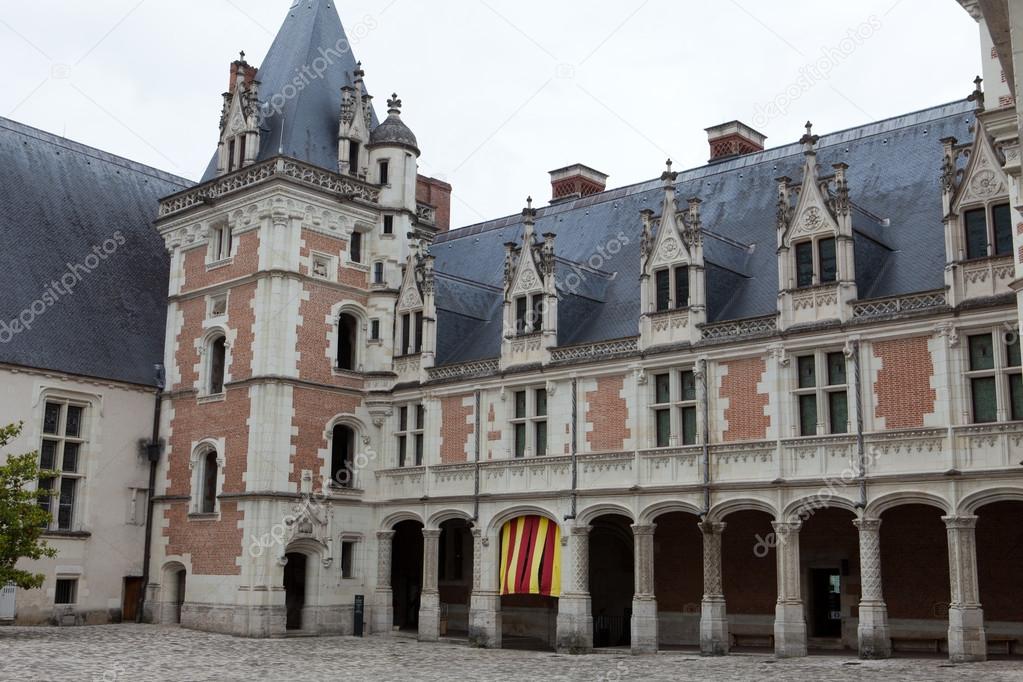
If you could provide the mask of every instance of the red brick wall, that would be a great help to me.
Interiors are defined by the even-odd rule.
[[[625,440],[632,436],[628,426],[629,414],[625,399],[620,397],[624,384],[625,376],[599,377],[596,382],[596,389],[586,393],[587,408],[586,419],[588,425],[592,425],[592,429],[585,434],[590,450],[596,452],[614,451],[623,449]]]
[[[472,394],[446,397],[441,399],[441,464],[447,464],[464,463],[468,458],[466,451],[466,443],[473,433],[474,425],[468,421],[475,409],[471,406],[463,406],[463,402],[472,398]]]
[[[702,534],[697,525],[698,517],[683,513],[669,513],[657,517],[654,544],[654,561],[655,591],[658,602],[658,609],[663,612],[681,612],[699,614],[703,590],[703,543]]]
[[[236,236],[235,255],[231,264],[219,267],[207,272],[205,260],[207,252],[206,248],[195,248],[184,252],[184,281],[182,287],[184,293],[251,275],[258,270],[258,259],[259,239],[257,231],[249,231]]]
[[[308,300],[302,300],[298,308],[303,321],[298,330],[296,350],[300,353],[298,367],[300,377],[305,380],[347,388],[362,389],[363,381],[350,377],[334,377],[332,369],[335,363],[335,357],[329,357],[330,340],[336,333],[336,323],[331,316],[331,309],[337,303],[343,300],[352,300],[364,306],[368,303],[365,295],[342,292],[331,286],[314,282],[306,282],[304,286]],[[366,348],[356,349],[364,354]]]
[[[291,469],[288,480],[296,484],[300,482],[302,469],[313,471],[314,481],[313,490],[318,490],[320,486],[320,471],[325,462],[318,451],[327,447],[327,440],[325,434],[329,420],[339,414],[354,414],[361,404],[361,399],[355,396],[303,387],[294,387],[293,392],[294,417],[292,424],[295,433],[290,441],[295,449],[290,461]],[[365,472],[356,472],[357,482],[366,476]],[[363,452],[362,442],[356,442],[356,452]]]
[[[885,419],[885,429],[916,428],[924,426],[924,416],[934,411],[934,404],[937,397],[936,391],[931,388],[931,377],[935,373],[927,337],[917,337],[878,342],[873,345],[875,357],[882,361],[874,387],[877,403],[874,416]]]
[[[933,507],[921,505],[907,505],[890,509],[883,514],[880,535],[883,591],[890,619],[911,618],[942,620],[947,619],[947,606],[950,599],[949,566],[947,550],[947,533],[941,518],[941,511]]]
[[[724,414],[728,427],[724,434],[724,442],[765,439],[771,423],[770,417],[764,413],[769,403],[769,394],[758,392],[757,386],[761,381],[766,368],[766,361],[760,357],[721,363],[728,371],[722,378],[719,396],[730,400]]]
[[[417,179],[416,196],[417,202],[424,203],[436,208],[436,219],[438,231],[444,232],[450,230],[450,208],[452,187],[448,183],[429,177],[419,175]]]
[[[335,275],[339,275],[343,269],[342,265],[344,261],[343,253],[347,252],[347,242],[343,240],[307,230],[303,230],[301,236],[304,244],[300,250],[301,258],[308,260],[312,251],[328,254],[337,259],[338,271]],[[311,275],[309,263],[303,263],[300,268],[302,274]]]

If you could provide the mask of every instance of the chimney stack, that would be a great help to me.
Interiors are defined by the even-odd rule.
[[[240,58],[232,63],[230,69],[229,93],[234,94],[238,83],[239,76],[242,76],[242,81],[246,87],[250,86],[256,79],[258,71],[258,67],[249,65],[245,60],[245,52],[240,52]]]
[[[550,171],[552,190],[551,204],[585,197],[605,191],[608,179],[608,175],[582,164],[575,164],[564,168]]]
[[[763,151],[765,147],[766,136],[750,127],[736,120],[706,129],[710,146],[710,162],[720,161],[744,155]]]

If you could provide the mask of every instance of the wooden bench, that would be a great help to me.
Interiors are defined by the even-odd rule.
[[[937,636],[901,636],[892,638],[892,651],[931,651],[935,653],[942,653],[942,645],[945,641],[945,637]],[[897,644],[901,642],[928,643],[928,648],[918,647],[900,648]]]
[[[993,653],[997,655],[1013,655],[1018,641],[1016,638],[1002,637],[987,637],[987,644],[988,654]],[[1000,651],[993,651],[994,648],[1000,648]]]
[[[768,648],[773,650],[774,646],[774,635],[772,634],[731,633],[731,643],[732,647]]]

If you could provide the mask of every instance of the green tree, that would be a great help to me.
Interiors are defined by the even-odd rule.
[[[56,472],[40,471],[37,462],[37,454],[34,452],[22,455],[9,455],[5,464],[0,464],[0,586],[12,583],[23,589],[34,589],[42,586],[45,576],[17,569],[16,564],[21,558],[34,559],[56,556],[56,550],[48,546],[41,538],[50,520],[50,513],[38,505],[40,500],[54,494],[48,490],[36,490],[34,484],[41,480],[50,480],[56,476]],[[19,435],[22,427],[20,423],[0,427],[0,451],[7,447],[8,443]]]

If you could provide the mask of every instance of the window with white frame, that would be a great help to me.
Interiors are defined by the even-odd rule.
[[[845,354],[841,351],[833,352],[818,351],[813,354],[799,356],[796,363],[797,387],[795,394],[800,436],[812,436],[821,433],[839,434],[848,433],[849,429],[847,367]]]
[[[398,459],[398,467],[415,466],[422,466],[424,461],[424,443],[425,409],[422,403],[413,403],[400,406],[398,412],[398,428],[396,432]]]
[[[529,453],[535,456],[544,456],[548,453],[547,435],[548,416],[547,401],[548,395],[545,387],[515,391],[513,395],[513,416],[511,420],[513,436],[514,457],[523,458]]]
[[[231,227],[227,222],[210,228],[209,261],[213,263],[221,262],[230,258],[232,254],[233,240],[233,232]]]
[[[377,285],[381,285],[385,284],[385,264],[379,261],[374,263],[373,268],[373,284]]]
[[[1023,371],[1021,367],[1020,342],[1018,334],[1013,330],[1001,328],[983,333],[969,335],[967,340],[968,368],[966,375],[969,382],[972,423],[1023,420]]]
[[[381,341],[381,321],[378,319],[372,319],[370,322],[370,341],[377,342]]]
[[[220,462],[217,450],[212,447],[203,447],[196,455],[193,461],[193,490],[192,513],[203,515],[212,515],[217,514],[220,471]]]
[[[363,264],[363,233],[358,231],[353,231],[350,238],[349,245],[349,262]]]
[[[660,312],[675,309],[685,308],[689,306],[689,266],[679,266],[672,268],[666,268],[658,270],[654,273],[655,297],[656,311]]]
[[[52,530],[71,531],[77,528],[76,510],[83,490],[83,467],[82,457],[85,440],[85,419],[87,405],[68,400],[49,398],[45,401],[39,468],[44,471],[55,472],[57,477],[39,479],[39,489],[50,491],[56,495],[40,497],[39,505],[52,515],[48,528]]]
[[[423,344],[424,316],[422,311],[401,314],[400,335],[398,341],[399,346],[397,355],[401,356],[418,354],[422,352]]]
[[[965,238],[967,259],[976,259],[990,256],[1011,255],[1013,250],[1012,223],[1010,203],[999,203],[961,211]]]
[[[544,317],[544,296],[541,292],[530,296],[520,296],[515,299],[515,334],[519,336],[537,333],[543,331]]]
[[[316,278],[331,281],[335,280],[336,267],[334,257],[326,254],[318,253],[311,253],[311,275]]]
[[[691,445],[697,443],[697,396],[695,371],[689,369],[685,369],[656,374],[653,378],[653,402],[651,406],[654,417],[655,447],[668,447],[678,443],[682,445]]]
[[[207,348],[207,394],[213,396],[224,394],[225,384],[226,354],[226,337],[222,334],[217,334],[208,341]]]
[[[210,295],[207,300],[208,302],[207,319],[213,319],[225,316],[227,313],[228,297],[228,293]]]
[[[805,288],[838,281],[836,242],[835,237],[826,237],[814,240],[802,241],[793,245],[795,261],[796,288]]]

